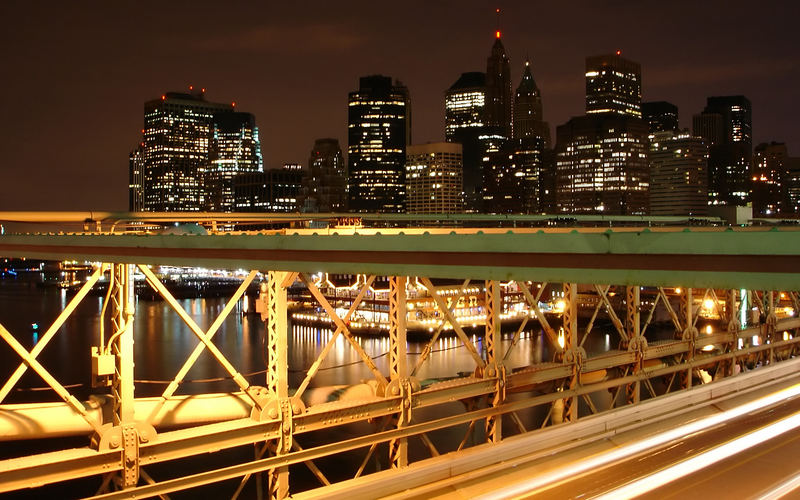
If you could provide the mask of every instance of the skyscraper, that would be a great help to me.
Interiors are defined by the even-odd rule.
[[[490,132],[508,138],[512,138],[512,87],[510,65],[505,49],[501,41],[501,34],[498,29],[490,55],[487,60],[486,83],[485,123]]]
[[[647,155],[647,143],[648,127],[641,119],[616,113],[602,113],[572,118],[564,125],[557,127],[556,200],[558,211],[570,213],[603,213],[613,215],[639,215],[648,213],[649,173]]]
[[[302,177],[300,193],[298,197],[298,209],[303,212],[346,212],[347,196],[345,166],[342,152],[337,139],[329,138],[315,140],[308,162],[308,168]]]
[[[144,126],[142,152],[142,161],[144,173],[143,208],[148,211],[202,211],[205,206],[204,179],[209,162],[209,148],[214,115],[221,112],[232,112],[233,106],[229,104],[212,103],[205,100],[204,90],[187,93],[171,92],[144,104]]]
[[[571,213],[605,213],[617,215],[648,214],[649,173],[647,155],[647,146],[649,127],[641,118],[641,70],[639,64],[622,58],[619,51],[615,54],[586,58],[586,116],[573,118],[557,129],[556,162],[556,203],[559,211]]]
[[[462,144],[463,160],[463,186],[465,207],[467,211],[475,212],[480,210],[482,183],[481,158],[482,157],[480,136],[484,134],[485,122],[486,74],[479,72],[468,72],[461,75],[453,85],[445,93],[445,134],[447,142],[456,142]]]
[[[398,82],[393,85],[390,77],[375,75],[360,78],[359,90],[349,93],[348,145],[349,167],[348,178],[350,211],[359,212],[403,212],[405,197],[405,169],[404,165],[406,148],[411,139],[410,126],[410,105],[408,89]]]
[[[507,141],[498,148],[489,149],[484,156],[483,163],[484,178],[483,197],[484,211],[488,213],[533,213],[539,210],[540,179],[544,150],[542,138],[535,136]]]
[[[709,204],[743,205],[749,201],[750,180],[752,157],[752,126],[750,101],[745,96],[731,96],[709,97],[705,108],[701,114],[693,116],[694,134],[703,137],[710,144],[709,161]]]
[[[530,62],[526,60],[522,78],[516,91],[513,106],[513,129],[514,139],[523,139],[531,137],[540,137],[545,147],[550,147],[551,142],[549,125],[543,119],[543,111],[541,93],[531,73]]]
[[[462,192],[462,146],[456,143],[441,142],[416,145],[410,145],[407,149],[406,172],[407,213],[414,214],[432,214],[459,213],[463,211]]]
[[[302,165],[288,164],[280,168],[273,168],[262,171],[242,173],[236,176],[234,180],[234,195],[236,211],[243,212],[292,212],[296,211],[298,193],[300,189],[302,175]]]
[[[255,124],[255,118],[251,113],[237,112],[215,113],[213,120],[209,156],[209,163],[205,175],[205,206],[208,211],[230,212],[235,211],[233,180],[235,176],[242,173],[263,171],[263,165],[259,132]]]
[[[673,104],[663,101],[650,102],[642,103],[642,117],[649,126],[650,133],[670,131],[675,132],[679,131],[679,125],[678,108]]]
[[[611,112],[641,118],[641,68],[639,64],[621,57],[621,50],[613,54],[596,56],[586,58],[586,114]]]
[[[755,147],[753,156],[752,183],[752,199],[753,215],[757,217],[764,216],[784,215],[791,212],[789,196],[789,172],[787,167],[789,162],[788,151],[784,143],[773,142],[771,143],[761,143]]]
[[[130,153],[129,158],[129,211],[136,212],[144,210],[144,171],[142,143],[137,148]]]
[[[667,215],[678,216],[682,215],[705,216],[708,210],[707,197],[708,197],[707,182],[708,147],[702,138],[692,136],[687,133],[678,133],[671,131],[660,131],[650,135],[650,214],[658,216]]]

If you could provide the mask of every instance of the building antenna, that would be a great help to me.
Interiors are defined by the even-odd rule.
[[[498,8],[496,8],[496,38],[500,38],[501,37],[500,24],[500,18],[501,10],[498,6]]]

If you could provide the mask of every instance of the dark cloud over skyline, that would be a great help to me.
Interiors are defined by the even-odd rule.
[[[128,153],[141,138],[143,103],[168,91],[184,90],[191,84],[206,87],[209,101],[236,102],[239,109],[256,114],[266,166],[275,167],[287,162],[305,163],[314,138],[336,137],[346,149],[347,93],[357,88],[359,76],[378,73],[398,78],[409,87],[413,104],[413,142],[443,140],[443,92],[465,71],[484,71],[495,28],[494,5],[503,7],[501,26],[516,88],[526,56],[531,58],[534,76],[543,94],[545,119],[554,127],[584,112],[584,57],[623,49],[623,55],[642,64],[644,100],[669,100],[680,107],[681,125],[690,128],[692,115],[703,108],[707,95],[745,94],[753,103],[754,143],[773,140],[786,142],[792,155],[800,157],[800,137],[796,124],[800,110],[796,89],[800,73],[795,25],[800,9],[793,1],[759,2],[625,1],[617,0],[547,3],[539,1],[499,2],[454,1],[380,2],[299,2],[286,4],[243,2],[91,2],[71,3],[10,1],[0,4],[0,106],[3,118],[0,139],[0,210],[126,210]]]

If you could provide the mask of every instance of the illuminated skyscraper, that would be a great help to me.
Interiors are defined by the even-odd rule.
[[[416,145],[409,145],[407,149],[406,172],[406,189],[407,197],[406,212],[412,214],[430,214],[459,213],[463,212],[462,193],[462,148],[460,144],[445,142]]]
[[[302,165],[288,164],[280,168],[274,168],[258,172],[241,173],[234,178],[234,195],[236,211],[243,212],[296,212],[297,198],[300,190],[302,175]]]
[[[754,148],[753,160],[752,183],[752,199],[753,215],[757,217],[764,216],[786,215],[792,212],[790,208],[789,190],[790,180],[788,151],[784,143],[773,142],[760,144]]]
[[[406,147],[411,138],[410,127],[410,105],[408,89],[399,83],[392,84],[391,78],[380,75],[361,77],[359,90],[349,93],[348,148],[348,164],[349,210],[356,212],[403,212],[405,197],[405,159]]]
[[[620,57],[622,53],[618,50],[615,54],[596,56],[586,58],[586,114],[603,113],[614,113],[641,118],[641,68],[639,64]]]
[[[135,212],[144,210],[144,170],[142,144],[130,153],[129,158],[129,211]]]
[[[189,93],[168,93],[157,99],[144,104],[144,127],[142,151],[142,161],[144,173],[143,208],[148,211],[199,211],[205,208],[204,180],[209,161],[209,151],[214,115],[221,112],[232,112],[233,106],[229,104],[212,103],[205,100],[203,91]]]
[[[524,139],[532,137],[540,137],[545,147],[550,147],[550,132],[549,125],[543,119],[543,115],[541,93],[531,73],[530,62],[526,60],[522,79],[516,91],[513,106],[513,133],[515,139]]]
[[[233,178],[240,173],[263,171],[259,131],[255,124],[255,118],[251,113],[235,112],[216,113],[213,119],[210,146],[209,163],[205,176],[205,204],[208,211],[230,212],[235,210],[235,204],[233,188]]]
[[[647,154],[648,126],[640,119],[616,113],[602,113],[573,118],[557,128],[556,199],[558,211],[570,213],[597,213],[613,215],[634,215],[647,214],[649,207],[648,195],[649,185],[649,174]]]
[[[709,163],[709,204],[744,205],[750,200],[750,181],[752,157],[752,137],[751,104],[745,96],[733,96],[709,97],[704,111],[693,117],[693,134],[703,137],[710,144]]]
[[[650,135],[650,215],[667,215],[678,216],[683,215],[706,216],[708,211],[707,197],[708,199],[707,181],[708,147],[702,138],[694,137],[687,133],[678,133],[671,131],[661,131]]]
[[[342,212],[346,211],[347,196],[345,166],[342,152],[337,139],[325,138],[316,140],[310,154],[308,162],[308,170],[303,174],[302,185],[298,199],[298,209],[303,212]]]
[[[512,87],[510,65],[505,49],[501,41],[501,34],[498,29],[491,53],[487,60],[486,84],[485,124],[491,134],[497,134],[507,138],[512,138]]]
[[[540,137],[533,136],[517,140],[506,141],[497,148],[488,148],[483,160],[483,210],[488,213],[534,213],[539,211],[539,183],[544,152],[543,142]]]
[[[484,123],[486,88],[486,77],[484,73],[478,72],[463,73],[453,85],[446,91],[445,100],[445,133],[447,142],[456,142],[462,144],[463,160],[463,180],[464,200],[467,211],[475,212],[480,209],[482,183],[481,160],[481,144],[480,137],[485,131]]]

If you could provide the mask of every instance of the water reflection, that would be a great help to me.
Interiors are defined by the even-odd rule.
[[[200,342],[192,331],[165,302],[137,300],[134,326],[136,395],[143,396],[160,394]],[[90,347],[99,341],[99,317],[104,297],[87,297],[40,355],[41,362],[64,384],[82,383],[87,396],[90,377]],[[29,350],[39,338],[30,331],[31,323],[36,322],[45,330],[70,300],[62,290],[36,288],[32,283],[3,280],[0,284],[0,320]],[[251,375],[249,379],[252,384],[263,384],[265,363],[265,326],[258,315],[242,315],[243,309],[239,303],[220,326],[213,339],[215,345],[240,372]],[[289,322],[288,357],[290,388],[299,386],[309,368],[333,336],[333,330]],[[359,383],[374,377],[344,335],[338,335],[329,353],[312,382],[310,387]],[[457,336],[450,334],[441,337],[435,342],[427,359],[415,373],[418,379],[437,379],[475,372],[475,360]],[[530,327],[522,333],[515,347],[508,353],[514,331],[504,332],[497,346],[498,357],[504,357],[508,370],[554,359],[542,330]],[[185,379],[179,393],[194,393],[236,390],[230,376],[205,348]],[[203,331],[207,330],[225,307],[226,299],[206,298],[178,301]],[[389,340],[387,336],[356,336],[355,340],[383,374],[389,373]],[[410,370],[416,365],[429,340],[427,336],[411,335],[407,346]],[[20,361],[7,346],[0,346],[0,375],[5,380]],[[591,336],[584,346],[589,353],[609,350],[612,344],[610,335]],[[478,352],[483,353],[485,345],[482,337],[470,331],[469,337]],[[27,373],[21,385],[43,386],[37,376]]]

